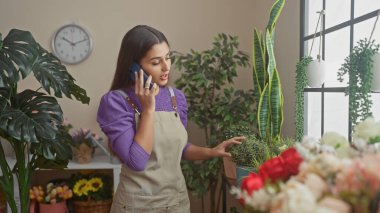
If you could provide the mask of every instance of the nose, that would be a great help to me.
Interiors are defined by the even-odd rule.
[[[162,63],[162,71],[169,71],[170,70],[171,62],[170,60],[163,60]]]

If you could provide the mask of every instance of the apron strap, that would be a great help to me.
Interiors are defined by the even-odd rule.
[[[138,117],[141,114],[136,105],[133,101],[124,91],[119,89],[120,90],[115,90],[118,92],[126,99],[129,104],[134,110],[137,115],[138,113]],[[168,88],[171,96],[171,100],[173,108],[175,112],[175,116],[177,117],[178,116],[177,105],[177,104],[173,88],[169,86]]]
[[[118,92],[126,99],[129,104],[134,110],[136,114],[138,114],[139,117],[141,113],[139,111],[136,105],[129,97],[124,91],[119,89],[120,90],[115,90]]]
[[[168,88],[171,96],[171,100],[173,108],[175,112],[175,116],[177,117],[178,115],[177,108],[177,104],[174,92],[172,87],[169,86]]]

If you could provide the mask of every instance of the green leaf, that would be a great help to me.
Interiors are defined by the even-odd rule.
[[[269,88],[267,83],[263,89],[262,93],[261,94],[259,103],[258,108],[258,113],[257,111],[258,119],[257,117],[260,137],[263,141],[267,141],[269,132],[268,128],[270,128],[270,125],[267,124],[270,122],[270,116],[269,97],[270,93]]]
[[[12,137],[20,141],[33,142],[38,142],[42,139],[51,140],[55,139],[57,131],[56,125],[62,123],[63,119],[62,114],[62,110],[54,97],[47,96],[42,93],[30,90],[26,90],[11,98],[7,103],[7,107],[0,113],[0,128]],[[2,102],[7,100],[9,96],[9,91],[5,88],[1,88],[0,99]]]
[[[15,84],[22,78],[24,78],[29,75],[32,70],[32,67],[36,60],[38,53],[38,44],[34,39],[30,32],[12,29],[4,39],[4,41],[1,41],[3,45],[0,51],[0,85],[7,87],[13,86]]]
[[[283,104],[283,98],[280,79],[277,69],[275,69],[271,78],[270,87],[270,103],[271,111],[272,133],[272,137],[278,139],[280,136],[283,123],[283,110],[282,112]]]
[[[270,15],[268,23],[266,28],[269,32],[271,34],[275,27],[275,25],[279,16],[280,15],[285,4],[285,0],[276,0],[276,1],[272,6],[270,13]]]

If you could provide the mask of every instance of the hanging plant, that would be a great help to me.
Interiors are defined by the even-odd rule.
[[[351,54],[345,59],[343,64],[338,73],[338,79],[341,83],[344,79],[344,76],[348,75],[349,81],[344,95],[349,96],[349,116],[352,123],[354,125],[368,117],[372,115],[371,109],[372,105],[371,94],[371,90],[373,74],[373,57],[379,50],[379,45],[375,44],[373,40],[369,40],[365,39],[359,41],[353,49]]]
[[[295,109],[296,129],[296,140],[300,142],[304,134],[304,89],[307,85],[307,68],[311,61],[312,61],[312,57],[308,56],[304,57],[297,63],[296,68],[296,81],[295,85],[296,101]]]
[[[373,79],[373,58],[375,54],[379,52],[379,47],[372,38],[379,17],[379,13],[378,13],[371,32],[369,39],[366,38],[359,40],[357,44],[353,49],[351,53],[345,60],[338,72],[338,79],[341,83],[344,79],[343,76],[348,75],[349,81],[344,95],[349,96],[349,113],[350,123],[351,127],[359,122],[364,120],[368,117],[372,116],[371,107],[372,107],[371,92],[372,85]]]

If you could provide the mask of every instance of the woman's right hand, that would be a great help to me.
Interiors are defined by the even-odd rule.
[[[139,73],[135,72],[135,92],[142,106],[142,111],[146,111],[153,112],[155,111],[155,93],[157,86],[155,82],[150,90],[149,86],[152,80],[152,76],[150,74],[144,86],[144,79],[143,75],[144,75],[142,68]]]

